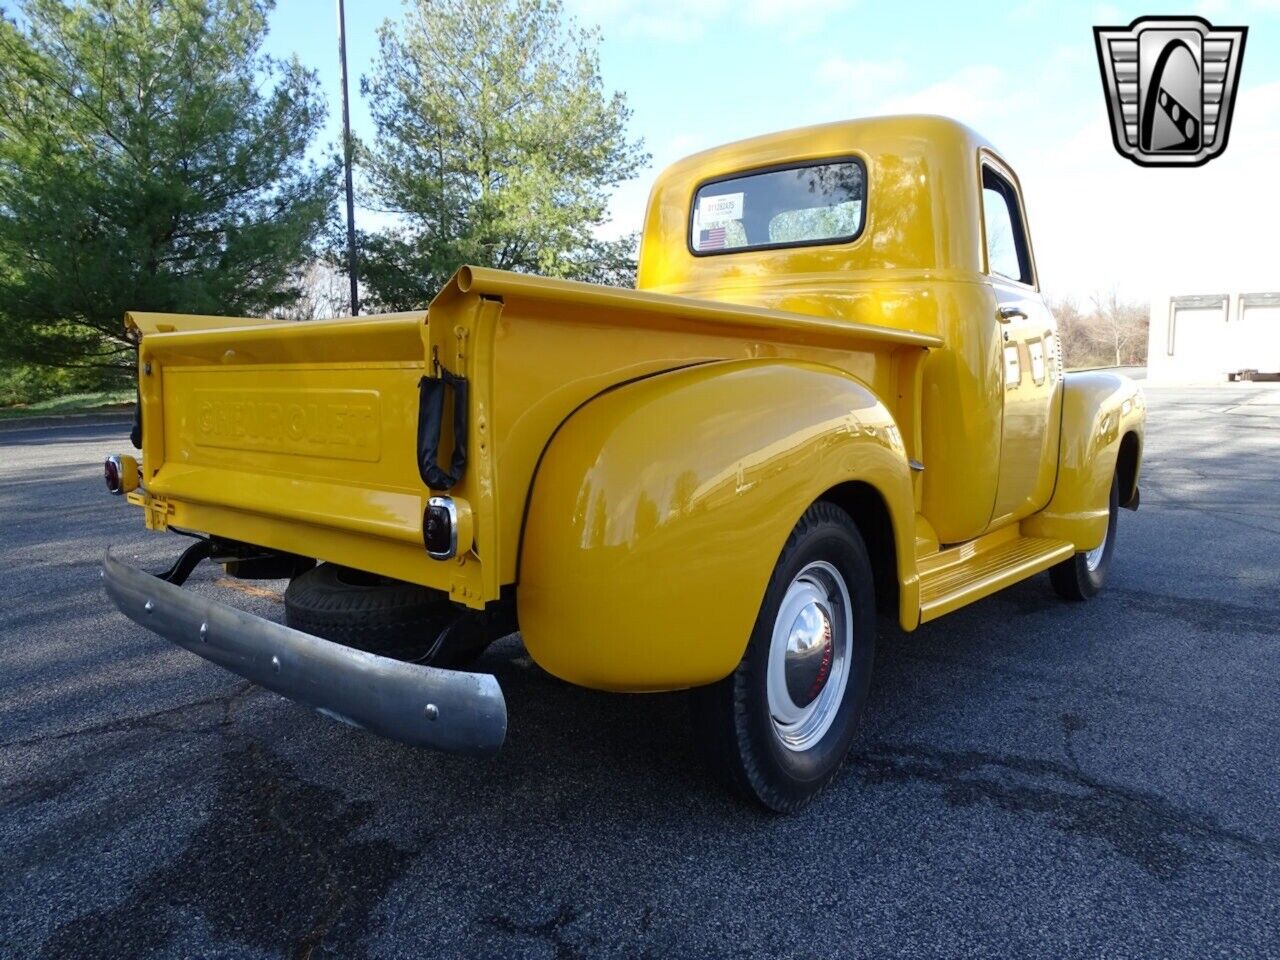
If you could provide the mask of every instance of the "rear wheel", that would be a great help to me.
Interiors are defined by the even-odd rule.
[[[718,683],[692,691],[694,720],[709,762],[730,784],[749,799],[775,812],[789,812],[800,808],[831,780],[849,751],[867,695],[874,651],[875,623],[874,581],[866,548],[849,516],[830,503],[818,503],[809,509],[790,536],[776,564],[745,653],[735,672]]]
[[[336,565],[325,563],[292,579],[285,593],[286,623],[291,627],[343,645],[394,658],[443,667],[463,666],[481,653],[489,641],[480,614],[460,610],[438,592],[419,586]]]
[[[1050,568],[1050,579],[1055,590],[1064,600],[1081,601],[1093,597],[1104,584],[1114,548],[1119,507],[1119,474],[1113,477],[1109,499],[1108,525],[1102,543],[1090,550],[1078,552],[1070,558]]]

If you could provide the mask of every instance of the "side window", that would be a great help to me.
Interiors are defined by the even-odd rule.
[[[984,165],[982,174],[986,253],[989,272],[1029,285],[1033,285],[1030,261],[1017,194],[1012,185],[992,168]]]

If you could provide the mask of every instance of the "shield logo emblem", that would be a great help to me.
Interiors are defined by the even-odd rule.
[[[1094,32],[1105,94],[1108,99],[1114,145],[1120,154],[1143,166],[1198,166],[1221,154],[1226,147],[1247,27],[1215,27],[1199,17],[1141,17],[1126,27],[1094,27]]]

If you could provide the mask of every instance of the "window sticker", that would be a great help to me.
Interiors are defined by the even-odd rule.
[[[743,216],[744,191],[733,193],[700,197],[698,210],[700,225],[705,228],[735,220],[741,220]]]

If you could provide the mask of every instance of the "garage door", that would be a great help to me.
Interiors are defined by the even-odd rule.
[[[1218,379],[1226,373],[1228,364],[1226,350],[1228,297],[1224,295],[1190,296],[1171,298],[1167,350],[1172,371],[1184,379]]]
[[[1232,358],[1237,364],[1239,369],[1252,369],[1267,373],[1280,373],[1280,293],[1243,294],[1239,300],[1237,321],[1231,324],[1230,338]]]

